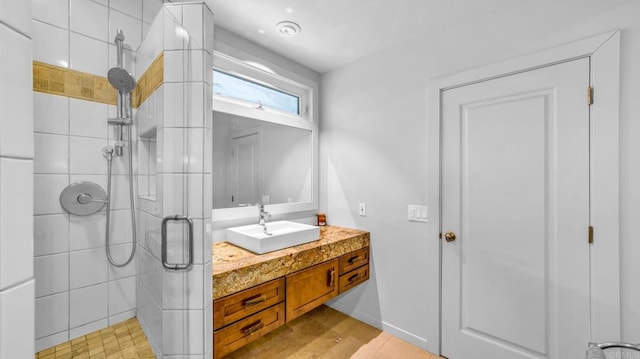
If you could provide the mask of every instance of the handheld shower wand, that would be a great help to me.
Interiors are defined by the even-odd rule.
[[[117,48],[117,67],[111,68],[108,72],[108,80],[113,87],[118,91],[117,106],[117,117],[114,119],[107,119],[109,124],[118,126],[118,141],[111,147],[105,148],[104,155],[108,162],[107,206],[106,225],[106,252],[109,262],[116,267],[121,267],[125,266],[133,260],[136,248],[136,227],[134,201],[133,174],[133,153],[132,127],[132,114],[131,93],[134,89],[136,85],[135,79],[127,70],[123,68],[123,49],[124,35],[122,30],[118,30],[117,34],[114,40]],[[111,191],[112,162],[114,156],[119,157],[123,155],[123,149],[125,145],[123,133],[126,126],[127,127],[128,141],[128,175],[131,218],[133,245],[130,255],[126,261],[122,263],[118,263],[114,261],[111,255],[110,242],[110,231],[111,209],[110,205]]]

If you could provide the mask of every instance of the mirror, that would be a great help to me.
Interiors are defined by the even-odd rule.
[[[248,207],[260,203],[271,205],[311,202],[313,198],[313,139],[311,130],[249,118],[229,113],[214,111],[213,116],[213,209]]]

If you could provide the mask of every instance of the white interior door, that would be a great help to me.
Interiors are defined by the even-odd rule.
[[[230,142],[231,147],[230,154],[230,173],[231,203],[231,207],[240,206],[250,206],[260,202],[259,195],[259,188],[261,161],[261,155],[260,150],[261,146],[260,131],[245,131],[242,133],[233,135]]]
[[[583,358],[589,337],[589,115],[586,93],[589,83],[589,59],[581,59],[444,91],[442,107],[442,354],[451,359],[510,359],[533,358],[571,359]],[[451,242],[444,241],[445,232],[453,232],[457,238]]]

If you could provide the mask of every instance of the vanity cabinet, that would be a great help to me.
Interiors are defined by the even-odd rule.
[[[288,322],[306,313],[338,295],[338,259],[332,260],[292,274],[286,277],[286,321]]]
[[[319,306],[340,294],[345,292],[369,279],[369,247],[365,247],[298,271],[213,301],[214,359],[219,359]]]

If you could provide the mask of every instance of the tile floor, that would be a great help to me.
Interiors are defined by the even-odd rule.
[[[156,358],[136,318],[133,318],[114,325],[44,350],[36,354],[36,359],[129,359]]]
[[[439,357],[357,320],[345,315],[326,306],[322,306],[242,348],[226,356],[225,359],[348,359],[441,359]]]

